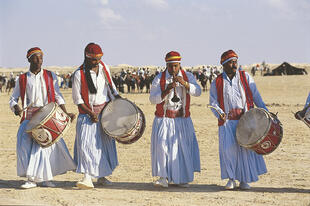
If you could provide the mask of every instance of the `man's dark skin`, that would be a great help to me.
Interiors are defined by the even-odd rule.
[[[227,75],[230,80],[234,79],[233,78],[236,74],[238,64],[236,59],[233,59],[227,62],[223,65],[223,69]],[[227,118],[225,113],[221,115],[220,116],[221,120],[223,120],[225,122]]]
[[[30,64],[30,70],[33,74],[37,75],[41,70],[41,68],[43,61],[43,54],[41,53],[34,53],[28,60],[28,61]],[[68,113],[66,109],[64,104],[58,106],[63,110],[71,119],[72,122],[75,118],[75,114],[71,113]],[[22,112],[23,112],[19,106],[18,104],[14,106],[14,112],[16,116],[21,116]]]
[[[85,64],[86,68],[87,68],[95,72],[98,77],[99,69],[99,64],[101,60],[101,57],[89,58],[85,56]],[[93,122],[95,123],[99,121],[98,115],[89,108],[87,106],[84,102],[83,104],[79,104],[78,107],[87,113],[90,117],[92,121]],[[115,98],[122,98],[118,95],[116,95]]]
[[[173,63],[168,63],[166,64],[169,74],[173,76],[173,82],[167,85],[167,88],[163,91],[161,95],[162,99],[163,99],[169,94],[172,89],[176,87],[176,82],[178,82],[182,85],[183,85],[188,91],[190,87],[188,82],[185,81],[182,76],[177,76],[181,67],[179,62],[175,62]]]

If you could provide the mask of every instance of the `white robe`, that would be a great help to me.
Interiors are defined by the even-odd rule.
[[[31,180],[38,182],[52,180],[54,176],[65,173],[66,171],[73,170],[77,167],[76,166],[71,156],[63,139],[61,138],[51,146],[46,148],[43,148],[38,144],[33,139],[25,130],[29,120],[24,120],[20,126],[17,135],[17,175],[23,177],[27,177]],[[27,79],[25,99],[25,107],[30,104],[34,107],[41,107],[48,104],[48,100],[45,83],[43,75],[43,70],[42,70],[36,75],[29,71],[27,73]],[[17,78],[16,84],[9,102],[12,111],[14,111],[14,107],[18,102],[20,95],[20,88],[19,81]],[[65,104],[64,100],[59,90],[56,74],[52,73],[55,92],[55,99],[58,104]]]
[[[253,182],[258,180],[258,176],[267,172],[266,166],[263,157],[250,150],[244,148],[239,145],[236,140],[236,128],[239,120],[227,120],[224,125],[219,127],[219,149],[221,173],[221,178],[224,179],[228,178],[245,182]],[[247,110],[245,96],[244,92],[242,88],[239,74],[239,70],[231,81],[224,71],[223,74],[223,90],[224,104],[225,112],[220,107],[217,99],[216,80],[212,82],[210,90],[210,105],[217,108],[220,113],[225,113],[227,115],[231,109],[239,108],[242,109]],[[256,106],[266,109],[268,111],[261,97],[251,76],[245,72],[248,83],[253,95],[253,100]],[[213,110],[212,110],[215,116],[219,119],[219,115]]]
[[[77,165],[76,173],[85,173],[97,178],[104,177],[112,174],[113,170],[117,167],[118,163],[115,140],[104,133],[102,127],[100,120],[102,115],[99,116],[99,122],[93,123],[88,114],[79,114],[76,126],[76,134],[74,152],[74,159]],[[100,63],[98,77],[94,71],[90,71],[91,77],[97,90],[97,94],[92,94],[88,91],[90,106],[103,104],[106,102],[110,101],[111,93],[109,89],[102,69],[102,65]],[[72,88],[72,96],[73,100],[76,105],[84,103],[81,94],[81,81],[80,70],[75,70]],[[116,95],[118,94],[114,83],[112,82],[114,93]],[[105,66],[111,77],[110,71],[107,65]]]
[[[152,168],[152,175],[167,178],[169,182],[177,184],[192,182],[194,178],[194,172],[200,172],[200,157],[198,143],[196,137],[194,128],[191,117],[168,118],[166,117],[155,117],[153,123],[152,129],[151,146]],[[175,103],[170,100],[173,96],[173,91],[163,99],[161,97],[160,81],[162,73],[159,73],[155,78],[152,83],[150,94],[150,102],[153,104],[158,104],[165,100],[164,108],[171,110],[178,110],[183,107],[183,111],[185,111],[186,93],[186,89],[178,83],[176,90],[177,94],[181,102]],[[195,78],[191,73],[186,72],[190,84],[189,94],[193,96],[201,96],[201,88],[197,83]],[[166,87],[172,80],[170,74],[166,70]],[[181,70],[178,75],[182,77]]]

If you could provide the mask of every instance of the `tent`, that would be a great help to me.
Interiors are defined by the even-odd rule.
[[[281,65],[271,71],[273,72],[268,75],[302,75],[307,74],[307,71],[304,69],[295,67],[286,62],[282,63]]]

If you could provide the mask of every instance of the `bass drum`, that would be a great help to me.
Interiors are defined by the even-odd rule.
[[[277,148],[281,141],[283,136],[283,129],[281,123],[275,114],[269,112],[264,109],[260,108],[252,108],[243,115],[240,119],[237,126],[236,133],[238,144],[248,149],[254,150],[258,154],[264,155],[268,154],[272,152]]]
[[[105,133],[113,138],[120,143],[126,144],[130,144],[135,142],[140,139],[144,132],[145,128],[145,117],[141,109],[132,102],[126,99],[121,98],[117,98],[107,104],[104,108],[102,112],[101,120],[102,127]]]
[[[68,129],[70,125],[71,119],[58,105],[57,103],[51,102],[38,110],[30,120],[26,127],[26,132],[30,134],[33,138],[40,146],[44,148],[50,146],[56,142],[62,137]]]

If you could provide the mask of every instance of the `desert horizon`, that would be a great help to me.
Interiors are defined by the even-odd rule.
[[[126,64],[112,65],[108,64],[109,68],[110,68],[112,73],[118,73],[123,69],[132,69],[145,68],[149,68],[151,72],[153,72],[158,68],[164,68],[164,66],[146,65],[138,65],[140,66]],[[56,71],[61,74],[74,72],[80,65],[74,66],[45,66],[43,62],[42,67],[52,71],[56,73]],[[26,67],[0,67],[0,73],[2,73],[7,74],[12,72],[15,73],[25,72],[29,70],[29,66],[24,66]],[[310,71],[310,63],[294,63],[286,62],[295,67],[306,69],[309,73]],[[216,65],[202,64],[204,65],[184,66],[182,64],[182,68],[188,70],[186,69],[191,69],[196,70],[200,68],[201,70],[202,66],[206,66],[204,67],[210,66],[215,66],[219,68],[222,66],[220,65]],[[242,65],[242,66],[245,71],[250,72],[250,69],[258,64],[261,65],[261,63],[254,63],[252,64]],[[277,67],[283,63],[285,62],[285,61],[281,63],[265,63],[268,65],[271,70]]]

